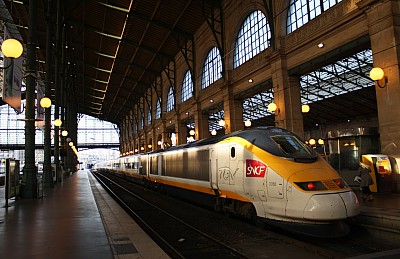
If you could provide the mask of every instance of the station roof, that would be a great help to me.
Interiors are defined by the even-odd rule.
[[[120,124],[133,107],[158,76],[165,72],[166,67],[183,48],[186,43],[191,41],[199,27],[210,18],[211,11],[220,1],[208,0],[176,0],[172,1],[152,0],[141,1],[123,0],[98,1],[94,0],[65,0],[64,9],[65,37],[67,42],[65,58],[68,62],[67,76],[71,76],[74,88],[72,93],[76,102],[77,112],[85,114],[114,123]],[[304,117],[305,128],[311,128],[316,124],[328,121],[342,121],[349,118],[372,116],[376,115],[376,100],[374,88],[360,89],[327,99],[319,100],[309,100],[312,112]],[[47,26],[46,17],[47,1],[38,0],[37,38],[38,42],[38,69],[44,81]],[[29,0],[20,1],[4,1],[25,42],[27,41],[29,12]],[[373,62],[369,61],[358,67],[366,70],[354,76],[364,85],[370,84],[367,73]],[[263,118],[258,118],[255,125],[273,125],[273,115],[268,114]],[[320,80],[313,87],[321,90],[332,83]],[[255,106],[261,107],[255,98],[248,100]],[[254,114],[244,114],[244,117],[254,118]],[[54,30],[52,41],[56,41],[56,34]],[[267,112],[261,108],[254,113]],[[351,71],[351,65],[345,65]],[[348,78],[348,72],[342,76]],[[339,78],[338,73],[332,77]]]
[[[211,4],[217,1],[196,1],[178,0],[172,1],[150,0],[143,1],[123,0],[102,1],[90,0],[71,0],[64,3],[64,19],[68,52],[65,57],[68,61],[68,75],[73,77],[78,112],[119,124],[129,112],[137,100],[163,71],[181,49],[186,42],[192,39],[195,32],[204,22],[210,12]],[[46,33],[46,1],[38,0],[38,11],[37,30],[39,67],[39,71],[45,71]],[[23,0],[21,4],[11,1],[4,1],[26,43],[28,31],[29,7],[29,1]],[[56,41],[56,32],[52,32],[52,42]]]

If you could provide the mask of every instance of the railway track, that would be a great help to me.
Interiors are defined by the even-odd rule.
[[[150,203],[142,198],[131,190],[104,176],[96,174],[96,178],[101,182],[103,186],[106,186],[113,196],[118,198],[119,202],[124,205],[125,209],[138,220],[145,229],[171,257],[176,258],[247,258],[245,256],[231,247],[223,243],[190,225],[159,207]]]
[[[264,258],[268,257],[281,258],[300,258],[304,257],[313,258],[344,258],[387,251],[398,248],[390,245],[369,239],[357,224],[352,224],[352,231],[350,235],[344,238],[332,239],[321,239],[292,234],[275,229],[264,229],[212,211],[154,192],[110,174],[102,174],[94,173],[96,177],[126,209],[154,240],[173,258]]]

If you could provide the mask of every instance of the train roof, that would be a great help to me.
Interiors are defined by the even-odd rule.
[[[291,131],[280,128],[268,126],[263,126],[259,127],[256,127],[249,129],[233,132],[229,134],[207,138],[162,150],[150,152],[150,154],[172,151],[215,144],[232,137],[241,137],[256,146],[274,155],[296,160],[296,161],[311,162],[315,161],[317,156],[315,152],[304,144],[303,140]]]
[[[224,140],[228,138],[238,136],[236,137],[241,137],[245,139],[250,142],[254,142],[254,138],[262,138],[269,137],[272,135],[281,135],[283,134],[296,135],[292,132],[281,128],[269,126],[260,126],[258,127],[254,127],[250,129],[242,130],[219,136],[214,136],[195,141],[177,146],[171,147],[167,149],[163,150],[157,150],[150,153],[155,153],[162,152],[166,150],[175,150],[193,147],[197,147],[206,145],[215,144]]]

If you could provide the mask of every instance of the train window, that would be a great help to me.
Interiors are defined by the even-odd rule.
[[[277,135],[275,136],[271,136],[271,137],[274,141],[285,154],[288,154],[295,157],[308,157],[313,156],[313,152],[302,142],[296,137],[291,135]]]
[[[139,163],[138,162],[134,162],[133,165],[133,169],[138,169],[139,167]]]
[[[231,147],[231,158],[235,158],[235,147]]]

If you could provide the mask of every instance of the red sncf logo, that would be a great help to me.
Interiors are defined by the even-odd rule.
[[[246,177],[264,177],[267,169],[267,166],[263,163],[259,161],[255,160],[248,160],[250,159],[246,160]]]

